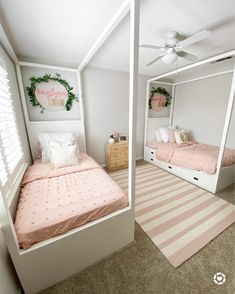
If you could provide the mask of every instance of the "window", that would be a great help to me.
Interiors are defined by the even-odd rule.
[[[14,181],[23,164],[23,153],[18,130],[17,126],[16,117],[11,97],[10,88],[8,84],[7,73],[0,64],[0,186],[3,193],[6,194],[9,192],[10,188]]]

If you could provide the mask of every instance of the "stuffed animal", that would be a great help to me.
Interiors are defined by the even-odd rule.
[[[111,136],[110,134],[110,138],[114,139],[114,141],[115,143],[119,141],[120,135],[120,133],[116,132],[114,132]]]

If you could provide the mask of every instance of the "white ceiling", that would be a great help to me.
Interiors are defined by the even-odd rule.
[[[123,0],[52,0],[42,0],[38,1],[32,0],[0,0],[0,18],[4,28],[15,50],[17,56],[30,59],[41,60],[59,65],[73,65],[77,67],[117,10],[123,2]]]
[[[124,0],[101,0],[97,1],[91,0],[43,0],[39,1],[25,0],[0,0],[0,17],[12,43],[17,55],[29,59],[42,61],[59,65],[79,65],[89,49]],[[141,0],[140,29],[140,43],[146,43],[159,45],[164,44],[166,34],[173,30],[179,32],[184,38],[204,29],[209,29],[212,33],[211,38],[200,42],[183,49],[197,55],[199,60],[227,51],[235,49],[235,0],[205,0],[201,1],[195,0]],[[91,61],[89,65],[114,70],[129,71],[129,16],[127,16]],[[181,67],[190,63],[180,58],[177,63],[166,65],[160,61],[149,67],[144,66],[147,62],[158,56],[159,51],[140,48],[140,74],[153,76],[167,72],[176,68],[176,66]]]

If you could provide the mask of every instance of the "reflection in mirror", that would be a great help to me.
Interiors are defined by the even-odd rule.
[[[222,197],[226,200],[233,204],[235,204],[235,184],[234,186],[235,180],[235,107],[233,104],[233,107],[230,124],[227,138],[225,148],[226,148],[223,157],[223,167],[221,167],[227,171],[226,176],[221,178],[221,174],[220,173],[219,183],[222,183],[227,182],[226,186],[227,186],[223,191]]]
[[[130,44],[130,14],[128,14],[112,32],[108,38],[90,61],[87,67],[85,67],[82,73],[83,88],[86,106],[86,137],[88,149],[88,153],[97,160],[99,164],[104,165],[107,172],[122,190],[114,196],[117,200],[115,205],[120,209],[127,207],[130,202],[130,198],[128,201],[128,174],[129,124],[129,76]],[[120,205],[117,206],[119,200]]]

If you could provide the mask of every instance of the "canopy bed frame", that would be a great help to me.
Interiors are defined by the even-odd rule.
[[[8,249],[22,286],[26,294],[36,293],[78,272],[131,242],[134,241],[134,206],[135,184],[135,162],[136,152],[135,148],[136,134],[136,118],[138,74],[139,14],[139,0],[124,1],[124,2],[95,43],[82,62],[78,69],[59,67],[48,65],[23,62],[19,61],[12,48],[2,27],[0,27],[0,41],[15,64],[24,113],[29,142],[31,149],[32,159],[35,159],[37,152],[37,146],[38,134],[41,132],[57,132],[59,127],[61,132],[78,132],[81,151],[86,151],[84,112],[82,89],[82,71],[89,61],[95,54],[126,15],[130,12],[130,75],[129,98],[129,172],[128,191],[129,205],[125,208],[108,215],[45,241],[37,243],[26,250],[20,249],[17,238],[13,221],[18,200],[21,181],[27,166],[26,162],[15,182],[14,189],[10,191],[10,195],[6,198],[5,194],[1,192],[0,203],[1,213],[0,215],[1,227]],[[23,66],[68,71],[74,73],[77,77],[79,92],[79,98],[81,109],[81,119],[73,121],[30,121],[26,103],[21,68]]]
[[[164,78],[171,78],[171,76],[181,72],[186,72],[192,68],[196,68],[214,61],[235,55],[235,50],[233,50],[204,60],[167,73],[150,79],[147,82],[146,108],[145,117],[145,127],[144,150],[144,159],[149,162],[167,171],[188,181],[213,193],[217,192],[234,183],[234,165],[222,167],[222,163],[229,129],[234,102],[235,86],[235,67],[231,70],[211,74],[198,77],[191,79],[178,82],[168,82],[164,81]],[[177,166],[167,162],[156,159],[156,150],[147,146],[148,141],[154,139],[154,132],[160,127],[165,127],[172,126],[174,113],[175,91],[175,87],[180,84],[188,83],[216,76],[228,74],[228,73],[232,73],[233,75],[229,97],[222,135],[217,162],[217,166],[215,174],[208,174],[204,172]],[[166,85],[172,87],[172,102],[170,108],[169,117],[164,117],[152,118],[148,117],[149,109],[148,104],[150,92],[150,87],[155,84]]]

